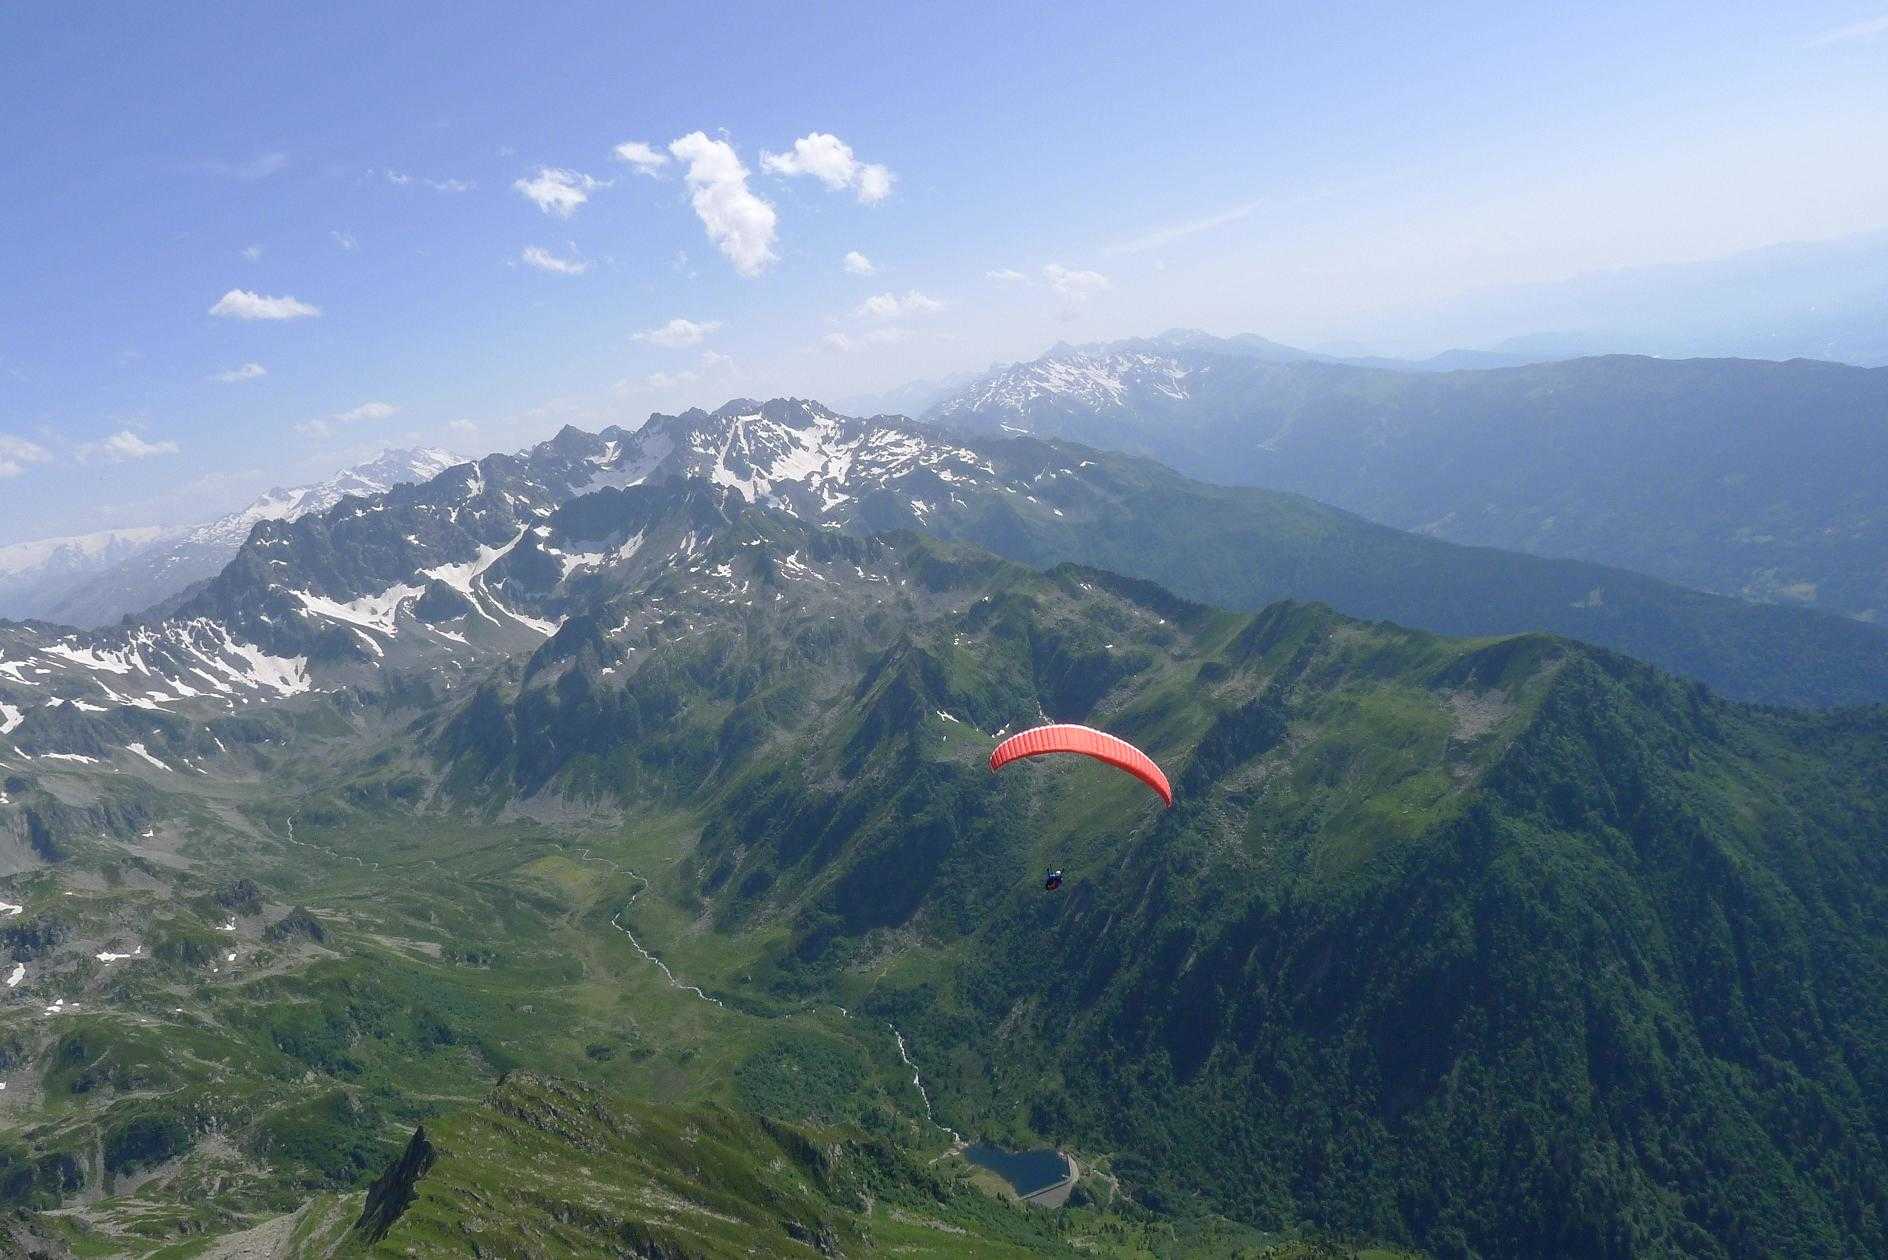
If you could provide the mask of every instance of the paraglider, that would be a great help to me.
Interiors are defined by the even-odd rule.
[[[1167,777],[1155,762],[1139,749],[1115,736],[1088,727],[1071,724],[1052,724],[1024,731],[1001,742],[991,755],[989,765],[993,773],[1016,760],[1054,753],[1073,753],[1089,757],[1126,772],[1139,780],[1159,795],[1168,808],[1173,806],[1173,794]],[[1042,888],[1048,892],[1058,891],[1064,883],[1063,871],[1052,866],[1045,871]]]
[[[1015,760],[1053,753],[1073,753],[1087,756],[1127,772],[1156,792],[1169,808],[1173,803],[1173,794],[1166,775],[1144,752],[1116,736],[1084,726],[1072,724],[1052,724],[1023,731],[1001,742],[991,755],[989,765],[993,772]]]

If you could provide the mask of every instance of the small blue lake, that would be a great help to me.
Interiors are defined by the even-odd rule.
[[[963,1154],[972,1163],[1003,1176],[1020,1196],[1026,1196],[1059,1183],[1068,1177],[1069,1168],[1067,1159],[1058,1151],[1051,1149],[1011,1152],[987,1143],[978,1143],[967,1148]]]

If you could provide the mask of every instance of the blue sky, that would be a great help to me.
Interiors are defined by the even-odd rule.
[[[1311,344],[1340,337],[1423,350],[1411,310],[1472,290],[1881,228],[1888,217],[1888,11],[1868,5],[1596,5],[1549,19],[1512,5],[1150,6],[619,5],[8,6],[0,21],[0,543],[113,526],[190,520],[393,444],[428,440],[471,455],[541,439],[567,420],[590,426],[742,394],[842,397],[1077,342],[1191,325]]]

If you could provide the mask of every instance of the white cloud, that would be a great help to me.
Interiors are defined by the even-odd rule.
[[[208,311],[213,316],[250,320],[283,320],[320,316],[320,308],[289,296],[267,296],[241,289],[232,289],[224,294]]]
[[[843,257],[843,267],[847,273],[858,276],[869,276],[875,273],[877,269],[870,259],[858,251],[850,251]]]
[[[633,339],[666,348],[686,348],[699,344],[709,335],[723,326],[717,321],[699,322],[676,316],[661,327],[634,334]]]
[[[1013,269],[1005,268],[986,271],[986,278],[1004,284],[1027,283],[1029,278],[1023,273]]]
[[[332,230],[330,234],[339,248],[346,252],[354,252],[358,247],[357,239],[350,233]]]
[[[247,362],[236,368],[213,374],[210,379],[222,383],[236,383],[256,379],[266,375],[267,371],[263,365],[253,362]]]
[[[50,452],[38,444],[28,440],[0,433],[0,478],[15,477],[23,473],[28,465],[47,462],[51,459]]]
[[[304,422],[296,426],[299,432],[314,437],[328,437],[339,428],[367,421],[377,421],[386,419],[397,413],[398,407],[381,401],[368,401],[348,410],[335,413],[327,417]]]
[[[1111,288],[1111,281],[1100,273],[1090,270],[1074,270],[1052,263],[1042,267],[1044,282],[1063,300],[1059,316],[1064,319],[1077,318],[1096,295]]]
[[[675,157],[689,165],[685,178],[691,190],[691,201],[710,238],[744,275],[756,275],[777,257],[773,249],[777,222],[774,207],[747,188],[748,172],[731,145],[696,131],[672,142],[668,148]]]
[[[76,453],[81,461],[99,458],[116,463],[178,453],[179,447],[174,441],[149,442],[131,430],[125,429],[98,441],[82,444]]]
[[[522,261],[539,270],[562,275],[580,275],[587,272],[591,264],[587,261],[575,258],[566,259],[553,254],[537,245],[524,248],[520,256]]]
[[[240,252],[244,259],[253,263],[259,261],[264,252],[262,246],[258,244],[253,244],[243,248]]]
[[[398,408],[385,402],[369,401],[347,411],[337,413],[331,418],[338,423],[349,424],[367,420],[378,420],[388,418],[397,412]]]
[[[870,205],[890,195],[894,177],[886,166],[860,162],[849,145],[832,134],[815,132],[794,141],[791,152],[780,154],[762,153],[762,167],[769,173],[787,177],[810,174],[831,190],[853,188],[859,200]]]
[[[867,204],[874,204],[890,196],[895,178],[889,168],[881,164],[867,164],[860,166],[857,189],[858,201]]]
[[[892,320],[937,312],[944,308],[945,304],[914,289],[901,296],[893,293],[877,294],[865,300],[855,311],[857,317],[883,320]]]
[[[638,173],[654,178],[659,176],[660,169],[670,161],[669,156],[641,141],[626,141],[615,146],[613,152],[618,159],[631,165]]]
[[[791,152],[783,154],[762,153],[762,168],[770,173],[790,177],[805,174],[812,175],[831,189],[845,189],[856,179],[858,162],[850,147],[834,135],[816,132],[795,141]]]
[[[1864,20],[1826,31],[1808,40],[1806,46],[1811,48],[1824,47],[1840,43],[1869,40],[1888,33],[1888,14]]]
[[[558,168],[542,167],[534,178],[514,180],[513,187],[539,207],[544,213],[568,219],[587,201],[589,192],[600,187],[607,187],[608,183],[579,172]]]
[[[1244,219],[1259,209],[1262,203],[1251,202],[1199,219],[1171,225],[1151,231],[1141,236],[1106,246],[1103,252],[1112,255],[1131,254],[1149,251],[1179,240]]]
[[[449,423],[446,428],[456,436],[469,439],[476,438],[479,432],[479,426],[469,419],[461,418]]]

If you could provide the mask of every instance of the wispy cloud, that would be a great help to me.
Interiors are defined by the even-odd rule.
[[[335,414],[332,418],[336,423],[349,424],[367,420],[377,420],[389,418],[399,410],[396,406],[384,402],[369,401],[349,410]]]
[[[130,429],[123,429],[101,440],[81,444],[77,449],[77,456],[83,462],[99,459],[114,463],[138,460],[177,453],[180,447],[173,441],[148,441]]]
[[[591,264],[587,261],[577,258],[562,258],[539,246],[528,246],[521,251],[520,259],[529,266],[550,273],[562,275],[581,275],[588,271]]]
[[[1066,321],[1079,317],[1094,297],[1112,287],[1112,282],[1103,274],[1090,270],[1078,270],[1051,263],[1042,268],[1043,281],[1062,301],[1058,316]]]
[[[247,362],[236,368],[213,374],[209,379],[221,383],[237,383],[256,379],[267,375],[267,369],[257,362]]]
[[[1004,284],[1028,284],[1028,276],[1024,273],[1014,269],[1004,268],[990,270],[985,273],[987,279]]]
[[[657,179],[671,159],[668,155],[641,141],[626,141],[615,146],[613,151],[616,158],[630,165],[639,173]]]
[[[669,152],[687,165],[685,179],[691,191],[691,202],[708,235],[742,275],[754,276],[777,258],[773,248],[778,220],[773,206],[752,192],[747,185],[748,172],[730,143],[711,139],[699,130],[671,142]]]
[[[244,259],[252,263],[259,261],[264,251],[262,246],[258,244],[253,244],[243,248],[240,252]]]
[[[289,156],[282,152],[267,152],[245,162],[235,163],[220,161],[212,161],[202,164],[204,169],[214,174],[244,182],[254,182],[279,172],[289,165]]]
[[[396,186],[407,186],[418,184],[439,192],[448,193],[461,193],[469,191],[476,187],[475,181],[455,179],[437,179],[415,176],[411,174],[386,168],[382,173],[386,181]]]
[[[521,178],[513,182],[514,189],[538,206],[544,213],[567,219],[589,200],[589,192],[609,184],[583,173],[561,168],[542,167],[531,179]]]
[[[397,413],[398,408],[394,405],[379,401],[369,401],[347,410],[324,417],[304,422],[296,426],[299,432],[312,437],[328,437],[339,429],[364,422],[384,420]]]
[[[11,478],[21,475],[29,465],[51,461],[51,454],[46,448],[30,440],[0,433],[0,478]]]
[[[842,264],[844,269],[847,273],[857,276],[869,276],[875,274],[877,269],[870,259],[858,251],[850,251],[843,256]]]
[[[1859,21],[1822,32],[1806,41],[1806,47],[1815,48],[1850,42],[1870,40],[1888,33],[1888,13],[1880,16]]]
[[[213,316],[246,320],[284,320],[320,316],[320,308],[290,296],[268,296],[241,289],[233,289],[225,293],[207,312]]]
[[[632,339],[667,348],[685,348],[700,344],[707,336],[716,331],[723,325],[717,321],[700,322],[678,317],[657,328],[634,334]]]
[[[1154,250],[1179,240],[1215,229],[1247,218],[1261,207],[1262,203],[1252,201],[1203,218],[1170,225],[1153,230],[1140,236],[1106,246],[1103,252],[1109,255],[1135,254]]]
[[[870,330],[862,334],[850,334],[842,332],[827,333],[820,342],[827,349],[842,353],[850,353],[871,347],[898,343],[905,340],[909,335],[905,330],[895,327],[883,327]]]
[[[944,303],[916,290],[911,290],[902,296],[892,293],[877,294],[867,299],[854,311],[858,317],[887,321],[938,312],[944,308]]]
[[[357,239],[353,234],[333,229],[330,234],[337,246],[345,252],[355,252],[359,245]]]
[[[884,165],[860,162],[849,145],[833,134],[814,132],[795,141],[788,153],[762,153],[762,170],[781,176],[811,175],[831,190],[853,189],[859,201],[870,205],[890,196],[894,179],[892,172]]]
[[[668,390],[726,376],[732,371],[733,363],[731,357],[712,351],[703,351],[694,368],[671,372],[659,371],[645,376],[644,383],[651,389]]]

